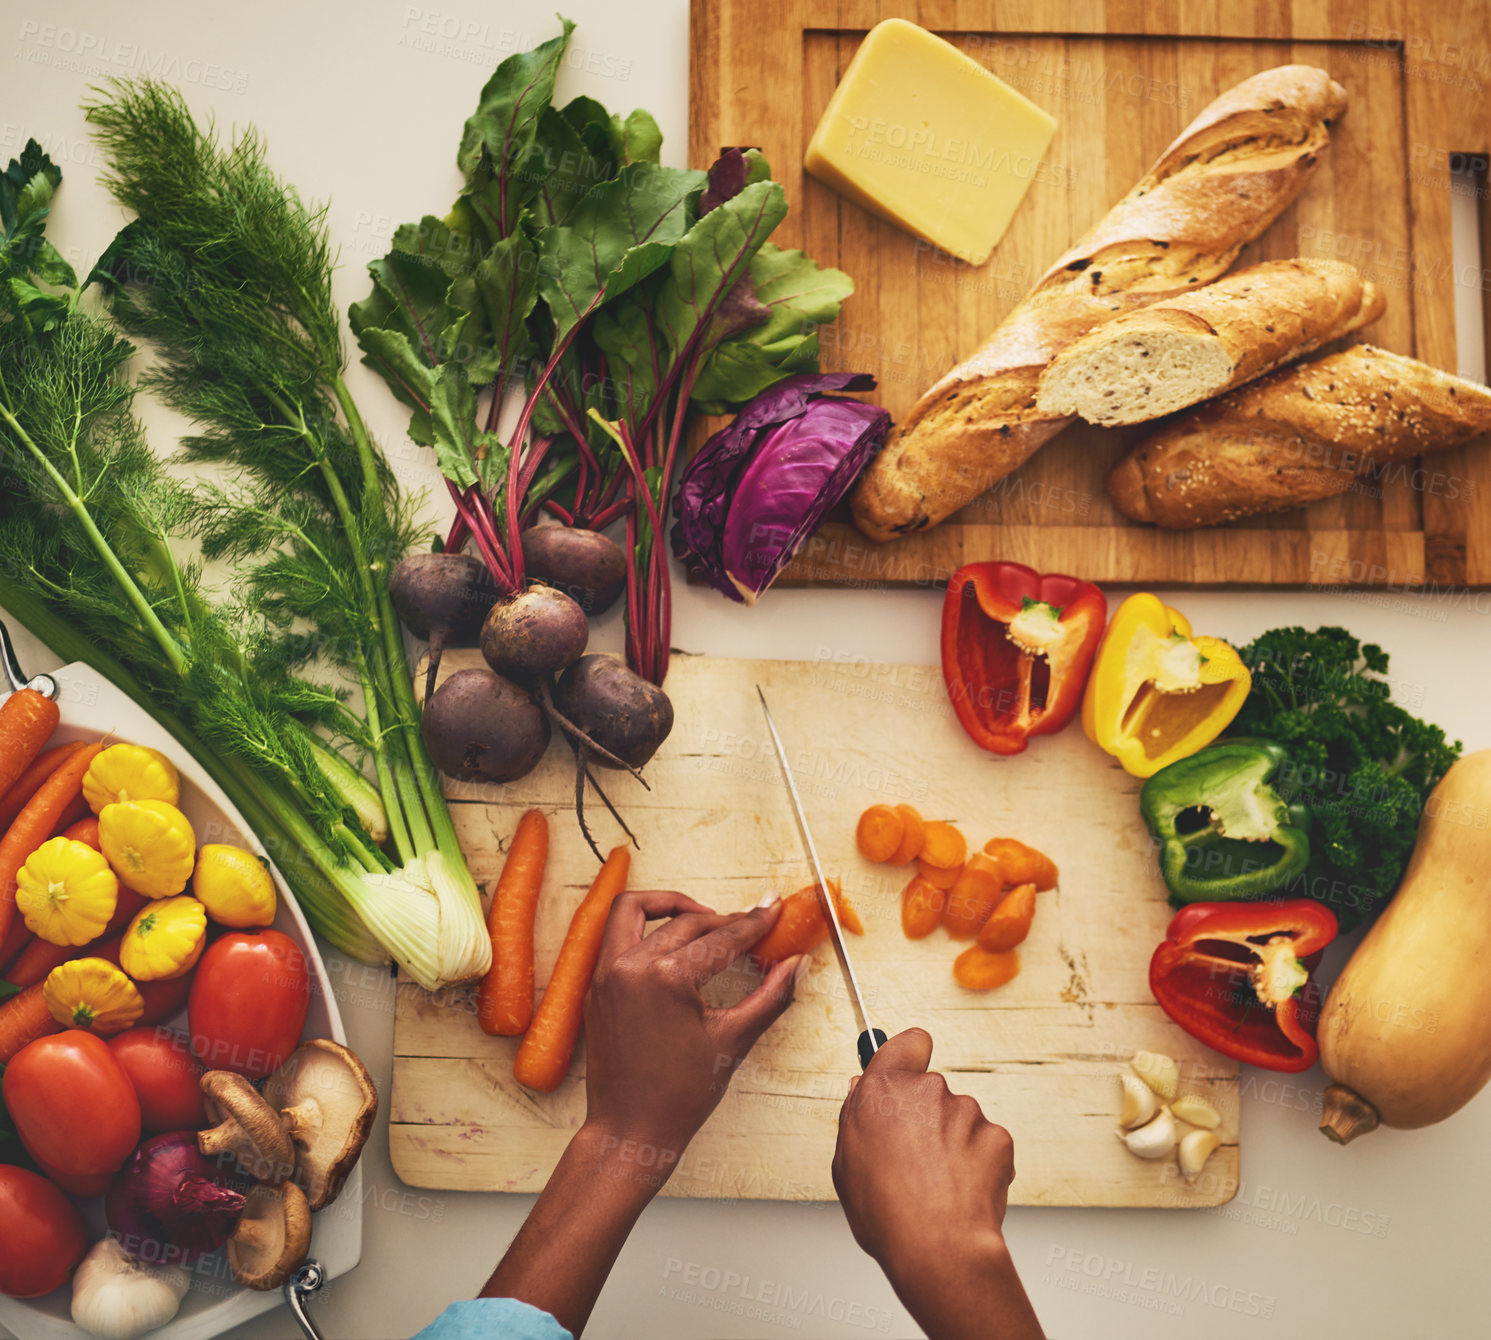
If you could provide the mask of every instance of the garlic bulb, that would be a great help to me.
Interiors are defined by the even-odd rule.
[[[1174,1099],[1178,1091],[1179,1071],[1177,1063],[1167,1055],[1146,1051],[1138,1051],[1130,1062],[1133,1072],[1164,1100],[1169,1101]]]
[[[72,1320],[86,1331],[109,1340],[129,1340],[161,1326],[174,1317],[192,1279],[189,1271],[183,1267],[146,1264],[129,1255],[114,1237],[106,1237],[93,1245],[78,1267],[73,1280]]]
[[[1158,1110],[1159,1104],[1153,1091],[1132,1073],[1121,1073],[1119,1077],[1123,1092],[1123,1106],[1119,1120],[1120,1126],[1126,1130],[1144,1125],[1152,1119]]]
[[[1166,1158],[1176,1144],[1176,1124],[1168,1108],[1161,1106],[1156,1116],[1143,1126],[1129,1131],[1120,1130],[1116,1132],[1134,1155],[1143,1159],[1156,1160]]]
[[[1181,1140],[1178,1161],[1182,1173],[1188,1182],[1194,1181],[1211,1155],[1219,1145],[1219,1137],[1212,1130],[1198,1129],[1190,1132]]]
[[[1191,1125],[1209,1130],[1213,1130],[1219,1126],[1221,1119],[1219,1114],[1211,1104],[1198,1096],[1189,1094],[1183,1096],[1170,1105],[1175,1116]]]

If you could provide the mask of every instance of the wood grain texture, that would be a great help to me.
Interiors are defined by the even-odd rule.
[[[971,745],[953,717],[936,667],[675,657],[668,686],[678,714],[673,734],[646,772],[654,790],[608,776],[606,787],[639,836],[633,886],[676,888],[725,911],[751,906],[768,887],[788,892],[809,882],[799,840],[753,690],[763,686],[783,734],[828,875],[839,876],[867,931],[850,946],[873,1022],[891,1032],[922,1025],[936,1039],[935,1065],[1012,1132],[1018,1152],[1014,1204],[1184,1207],[1220,1204],[1235,1194],[1238,1174],[1237,1067],[1189,1038],[1157,1009],[1147,987],[1147,966],[1171,914],[1136,803],[1139,786],[1072,728],[1013,759],[996,759]],[[584,1044],[563,1087],[548,1097],[527,1092],[511,1076],[517,1039],[488,1038],[477,1027],[469,989],[431,996],[405,981],[397,1005],[390,1133],[393,1166],[411,1185],[462,1190],[538,1191],[584,1113]],[[830,950],[823,946],[789,1013],[760,1042],[669,1182],[665,1194],[736,1199],[832,1200],[829,1171],[838,1110],[856,1065],[852,1018]],[[874,801],[905,802],[959,824],[971,843],[1009,834],[1051,853],[1061,868],[1061,887],[1041,896],[1018,978],[994,993],[967,993],[952,981],[951,964],[961,946],[939,930],[925,941],[907,942],[899,927],[900,892],[911,870],[869,864],[854,851],[854,826],[861,809]],[[447,783],[460,839],[479,885],[490,890],[520,813],[532,805],[549,813],[553,836],[536,931],[539,987],[546,983],[566,924],[596,868],[570,813],[573,763],[557,741],[535,773],[503,788]],[[1224,1143],[1194,1190],[1181,1182],[1174,1165],[1137,1161],[1114,1137],[1119,1071],[1138,1047],[1166,1052],[1180,1060],[1186,1089],[1205,1094],[1222,1112]],[[715,985],[725,998],[746,990],[753,979],[742,969]],[[481,662],[476,652],[447,651],[441,675]],[[620,834],[597,803],[595,827],[603,848]]]
[[[824,367],[874,372],[880,383],[875,398],[900,417],[928,385],[977,347],[1057,254],[1121,197],[1183,126],[1219,92],[1259,69],[1294,61],[1323,65],[1348,89],[1352,103],[1305,194],[1236,263],[1303,256],[1348,259],[1388,294],[1388,311],[1363,338],[1455,372],[1454,274],[1450,236],[1451,154],[1487,154],[1491,140],[1491,1],[1198,4],[1149,0],[960,0],[956,3],[760,3],[756,0],[693,0],[689,162],[705,165],[727,144],[759,145],[786,189],[791,211],[775,239],[849,272],[857,287],[838,324],[822,333]],[[1126,522],[1110,504],[1103,481],[1138,431],[1078,424],[939,528],[876,547],[836,516],[780,580],[800,584],[937,584],[962,562],[1006,557],[1099,580],[1181,585],[1458,586],[1491,584],[1491,453],[1484,442],[1434,457],[1425,472],[1286,513],[1178,539]],[[875,218],[802,173],[802,153],[820,114],[867,27],[894,14],[938,32],[1060,120],[1056,138],[1008,232],[987,265],[970,268]]]

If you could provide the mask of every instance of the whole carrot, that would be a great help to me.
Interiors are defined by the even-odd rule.
[[[37,759],[60,720],[60,709],[57,703],[33,689],[23,688],[10,695],[0,707],[0,795],[7,793]]]
[[[542,811],[530,810],[519,819],[488,912],[488,928],[493,950],[492,965],[478,987],[478,1022],[488,1035],[519,1036],[528,1028],[534,1012],[534,922],[548,850],[548,824]]]
[[[46,779],[0,840],[0,942],[8,935],[15,911],[16,879],[18,871],[35,849],[50,836],[70,804],[81,792],[82,781],[88,767],[104,746],[99,742],[75,751]]]
[[[7,980],[17,987],[25,988],[44,979],[54,967],[78,957],[99,955],[98,945],[100,941],[119,935],[148,901],[145,897],[120,885],[115,909],[105,928],[95,940],[84,946],[54,945],[36,936],[17,956],[7,974]]]
[[[5,969],[27,945],[33,937],[21,918],[16,918],[12,923],[9,933],[0,944],[0,979],[7,979]]]
[[[43,996],[43,983],[39,982],[0,1003],[0,1065],[8,1063],[24,1047],[38,1038],[61,1030],[61,1025],[54,1020]]]
[[[89,815],[89,808],[84,797],[81,793],[74,796],[66,803],[53,826],[52,836],[60,836]]]
[[[571,920],[548,985],[514,1059],[514,1074],[520,1083],[539,1092],[553,1092],[565,1079],[581,1029],[583,1002],[599,957],[603,934],[612,902],[625,888],[629,867],[629,851],[624,845],[613,848]]]
[[[0,794],[0,833],[7,829],[41,785],[67,758],[83,746],[82,741],[74,741],[42,752],[11,786],[8,790]]]
[[[97,851],[101,851],[98,818],[90,814],[77,820],[62,830],[61,836],[81,842]]]

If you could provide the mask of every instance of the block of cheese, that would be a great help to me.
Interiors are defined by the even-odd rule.
[[[981,265],[996,246],[1031,184],[1057,126],[1055,119],[942,39],[903,19],[888,19],[872,28],[855,54],[810,141],[804,165],[811,175],[871,212],[966,261]]]

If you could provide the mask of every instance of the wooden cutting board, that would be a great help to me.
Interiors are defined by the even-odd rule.
[[[675,657],[667,685],[678,715],[671,737],[647,769],[650,793],[626,777],[606,778],[607,789],[640,838],[631,885],[678,889],[724,911],[749,907],[770,887],[787,893],[809,882],[805,859],[754,691],[761,684],[782,732],[828,876],[839,877],[867,930],[850,948],[874,1022],[890,1032],[921,1025],[935,1037],[934,1065],[1014,1134],[1018,1168],[1014,1204],[1184,1207],[1220,1204],[1235,1194],[1239,1169],[1237,1066],[1196,1043],[1158,1010],[1147,988],[1147,964],[1170,916],[1136,798],[1140,787],[1072,727],[1010,760],[980,752],[956,724],[936,667]],[[511,1076],[516,1040],[486,1037],[476,1025],[469,988],[431,996],[407,981],[399,987],[389,1132],[393,1165],[406,1183],[432,1188],[537,1192],[584,1114],[584,1044],[564,1085],[551,1096],[528,1093]],[[666,1187],[666,1194],[707,1198],[832,1200],[830,1169],[838,1110],[856,1066],[856,1032],[830,948],[822,946],[791,1010],[762,1038]],[[1060,888],[1042,895],[1017,978],[994,993],[968,993],[950,975],[959,945],[940,930],[916,943],[901,934],[899,896],[909,871],[867,863],[854,850],[855,819],[869,803],[909,801],[926,816],[954,820],[973,844],[997,835],[1016,836],[1053,855],[1061,870]],[[489,891],[520,813],[535,805],[551,816],[551,852],[537,926],[538,982],[545,984],[570,916],[597,868],[571,813],[572,757],[557,741],[533,775],[501,788],[447,783],[457,828],[477,882]],[[1222,1113],[1224,1143],[1192,1190],[1173,1165],[1138,1161],[1114,1138],[1120,1071],[1137,1048],[1164,1051],[1180,1060],[1185,1090],[1204,1094]],[[592,822],[603,849],[619,839],[619,831],[596,802]],[[481,662],[476,651],[450,651],[441,674]],[[736,995],[747,985],[740,975],[721,988]]]
[[[1456,371],[1449,157],[1491,149],[1491,66],[1488,0],[1293,4],[1182,4],[1142,0],[914,3],[693,0],[689,162],[705,166],[725,145],[759,145],[785,185],[792,212],[773,239],[850,273],[857,286],[837,325],[823,331],[824,368],[873,372],[880,381],[874,397],[899,419],[931,383],[978,347],[1053,260],[1124,195],[1170,141],[1220,92],[1258,70],[1294,61],[1324,66],[1349,90],[1350,106],[1304,195],[1237,262],[1328,255],[1352,261],[1388,293],[1389,311],[1363,338]],[[856,585],[938,584],[964,562],[1001,558],[1098,580],[1161,584],[1361,584],[1409,589],[1491,583],[1491,453],[1484,444],[1434,456],[1421,476],[1408,468],[1382,483],[1301,511],[1190,533],[1166,533],[1124,521],[1107,499],[1105,475],[1139,429],[1101,430],[1077,424],[939,528],[882,547],[869,543],[844,518],[826,523],[784,576],[788,581]],[[801,170],[805,144],[868,26],[895,15],[936,31],[1059,119],[1059,130],[1006,236],[982,268],[957,262],[842,199]]]

